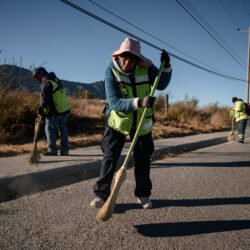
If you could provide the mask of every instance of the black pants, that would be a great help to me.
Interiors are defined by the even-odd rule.
[[[110,193],[112,180],[114,175],[121,152],[124,145],[126,136],[119,132],[107,126],[105,130],[103,139],[101,145],[102,150],[104,154],[103,158],[100,172],[100,176],[94,186],[94,193],[99,197],[106,199],[109,197]],[[152,185],[150,178],[150,157],[154,150],[154,146],[151,133],[146,134],[146,135],[138,137],[137,142],[133,151],[133,154],[135,162],[135,167],[134,171],[136,184],[135,191],[135,196],[140,197],[149,197],[151,193]],[[130,136],[131,140],[133,139],[134,133],[132,132]]]
[[[236,123],[236,126],[238,131],[238,135],[239,141],[243,141],[244,143],[245,133],[247,123],[247,119],[244,119],[239,121]]]

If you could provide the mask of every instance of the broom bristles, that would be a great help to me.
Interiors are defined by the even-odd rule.
[[[40,157],[39,153],[37,149],[37,137],[40,130],[41,125],[42,121],[42,117],[39,115],[38,115],[35,121],[34,136],[34,141],[33,146],[30,157],[29,158],[29,164],[37,164],[39,161]]]
[[[29,158],[29,162],[32,166],[32,164],[37,164],[39,162],[40,156],[38,151],[36,145],[34,146]]]
[[[37,164],[39,161],[40,157],[38,153],[34,151],[33,151],[30,156],[29,158],[29,162],[32,166],[32,164]]]
[[[233,131],[232,130],[229,134],[227,139],[229,140],[227,141],[234,141],[235,139],[235,135]]]
[[[126,170],[125,166],[121,166],[121,167],[117,172],[115,177],[115,181],[113,186],[112,191],[109,197],[97,214],[96,218],[101,221],[105,221],[109,220],[112,216],[115,206],[118,194],[123,182],[125,181],[126,175]]]

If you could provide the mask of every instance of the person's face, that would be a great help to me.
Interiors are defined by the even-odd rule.
[[[42,73],[40,73],[36,75],[35,79],[39,80],[38,81],[42,82],[43,77]]]
[[[118,56],[119,57],[119,61],[121,69],[125,72],[128,72],[135,68],[137,64],[139,59],[138,58],[138,57],[130,53],[126,53],[126,52]]]

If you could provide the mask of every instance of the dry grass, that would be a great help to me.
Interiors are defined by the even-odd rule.
[[[181,128],[185,134],[191,132],[209,132],[228,129],[230,127],[229,112],[229,107],[219,107],[217,103],[209,105],[205,107],[201,108],[198,107],[198,101],[195,97],[191,99],[187,98],[183,101],[180,101],[169,105],[168,109],[156,109],[156,123],[158,122],[163,125],[163,129],[167,129],[165,126],[175,127],[177,131]],[[157,102],[164,104],[163,97],[158,98],[156,103],[156,107],[159,106]]]
[[[93,99],[85,99],[77,98],[79,99],[71,98],[70,97],[70,101],[72,108],[72,110],[74,117],[86,117],[98,119],[102,116],[102,112],[105,106],[106,102],[104,101]]]
[[[20,140],[27,139],[28,135],[32,135],[34,130],[33,126],[36,116],[36,110],[37,104],[35,104],[39,98],[38,94],[30,94],[23,92],[16,92],[6,93],[2,92],[0,95],[0,111],[1,115],[0,118],[0,142],[3,143],[14,142]]]
[[[156,99],[155,108],[155,124],[153,132],[154,138],[163,138],[204,132],[208,132],[229,129],[231,124],[228,118],[229,109],[226,107],[219,107],[215,104],[202,108],[198,108],[198,100],[194,98],[170,104],[167,111],[164,107],[165,103],[164,98],[160,97]],[[10,92],[0,95],[0,155],[10,155],[29,152],[32,148],[32,144],[34,133],[34,124],[36,116],[36,110],[38,106],[39,98],[39,94],[30,94],[23,92]],[[70,100],[72,107],[72,111],[69,117],[69,121],[68,125],[69,131],[69,140],[70,148],[96,144],[100,143],[105,123],[105,119],[102,112],[106,102],[93,99],[87,99],[72,97]],[[44,132],[40,132],[38,147],[39,151],[46,149],[46,144]]]

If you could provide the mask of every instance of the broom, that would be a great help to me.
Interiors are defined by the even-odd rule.
[[[38,114],[38,115],[35,120],[34,137],[33,146],[29,159],[29,164],[37,164],[40,158],[39,151],[38,153],[37,147],[38,135],[41,127],[42,121],[42,116]]]
[[[229,134],[227,139],[229,140],[227,141],[234,141],[235,139],[234,126],[234,120],[232,117],[232,129],[230,133]]]
[[[144,108],[144,110],[137,129],[127,154],[123,164],[117,172],[115,177],[115,181],[110,195],[99,211],[96,216],[97,219],[101,221],[105,221],[109,220],[112,216],[115,206],[119,191],[122,185],[126,178],[126,173],[127,165],[131,156],[133,150],[137,141],[139,134],[139,132],[146,114],[147,108]],[[153,96],[163,70],[165,62],[163,61],[158,72],[158,74],[151,89],[150,96]]]

